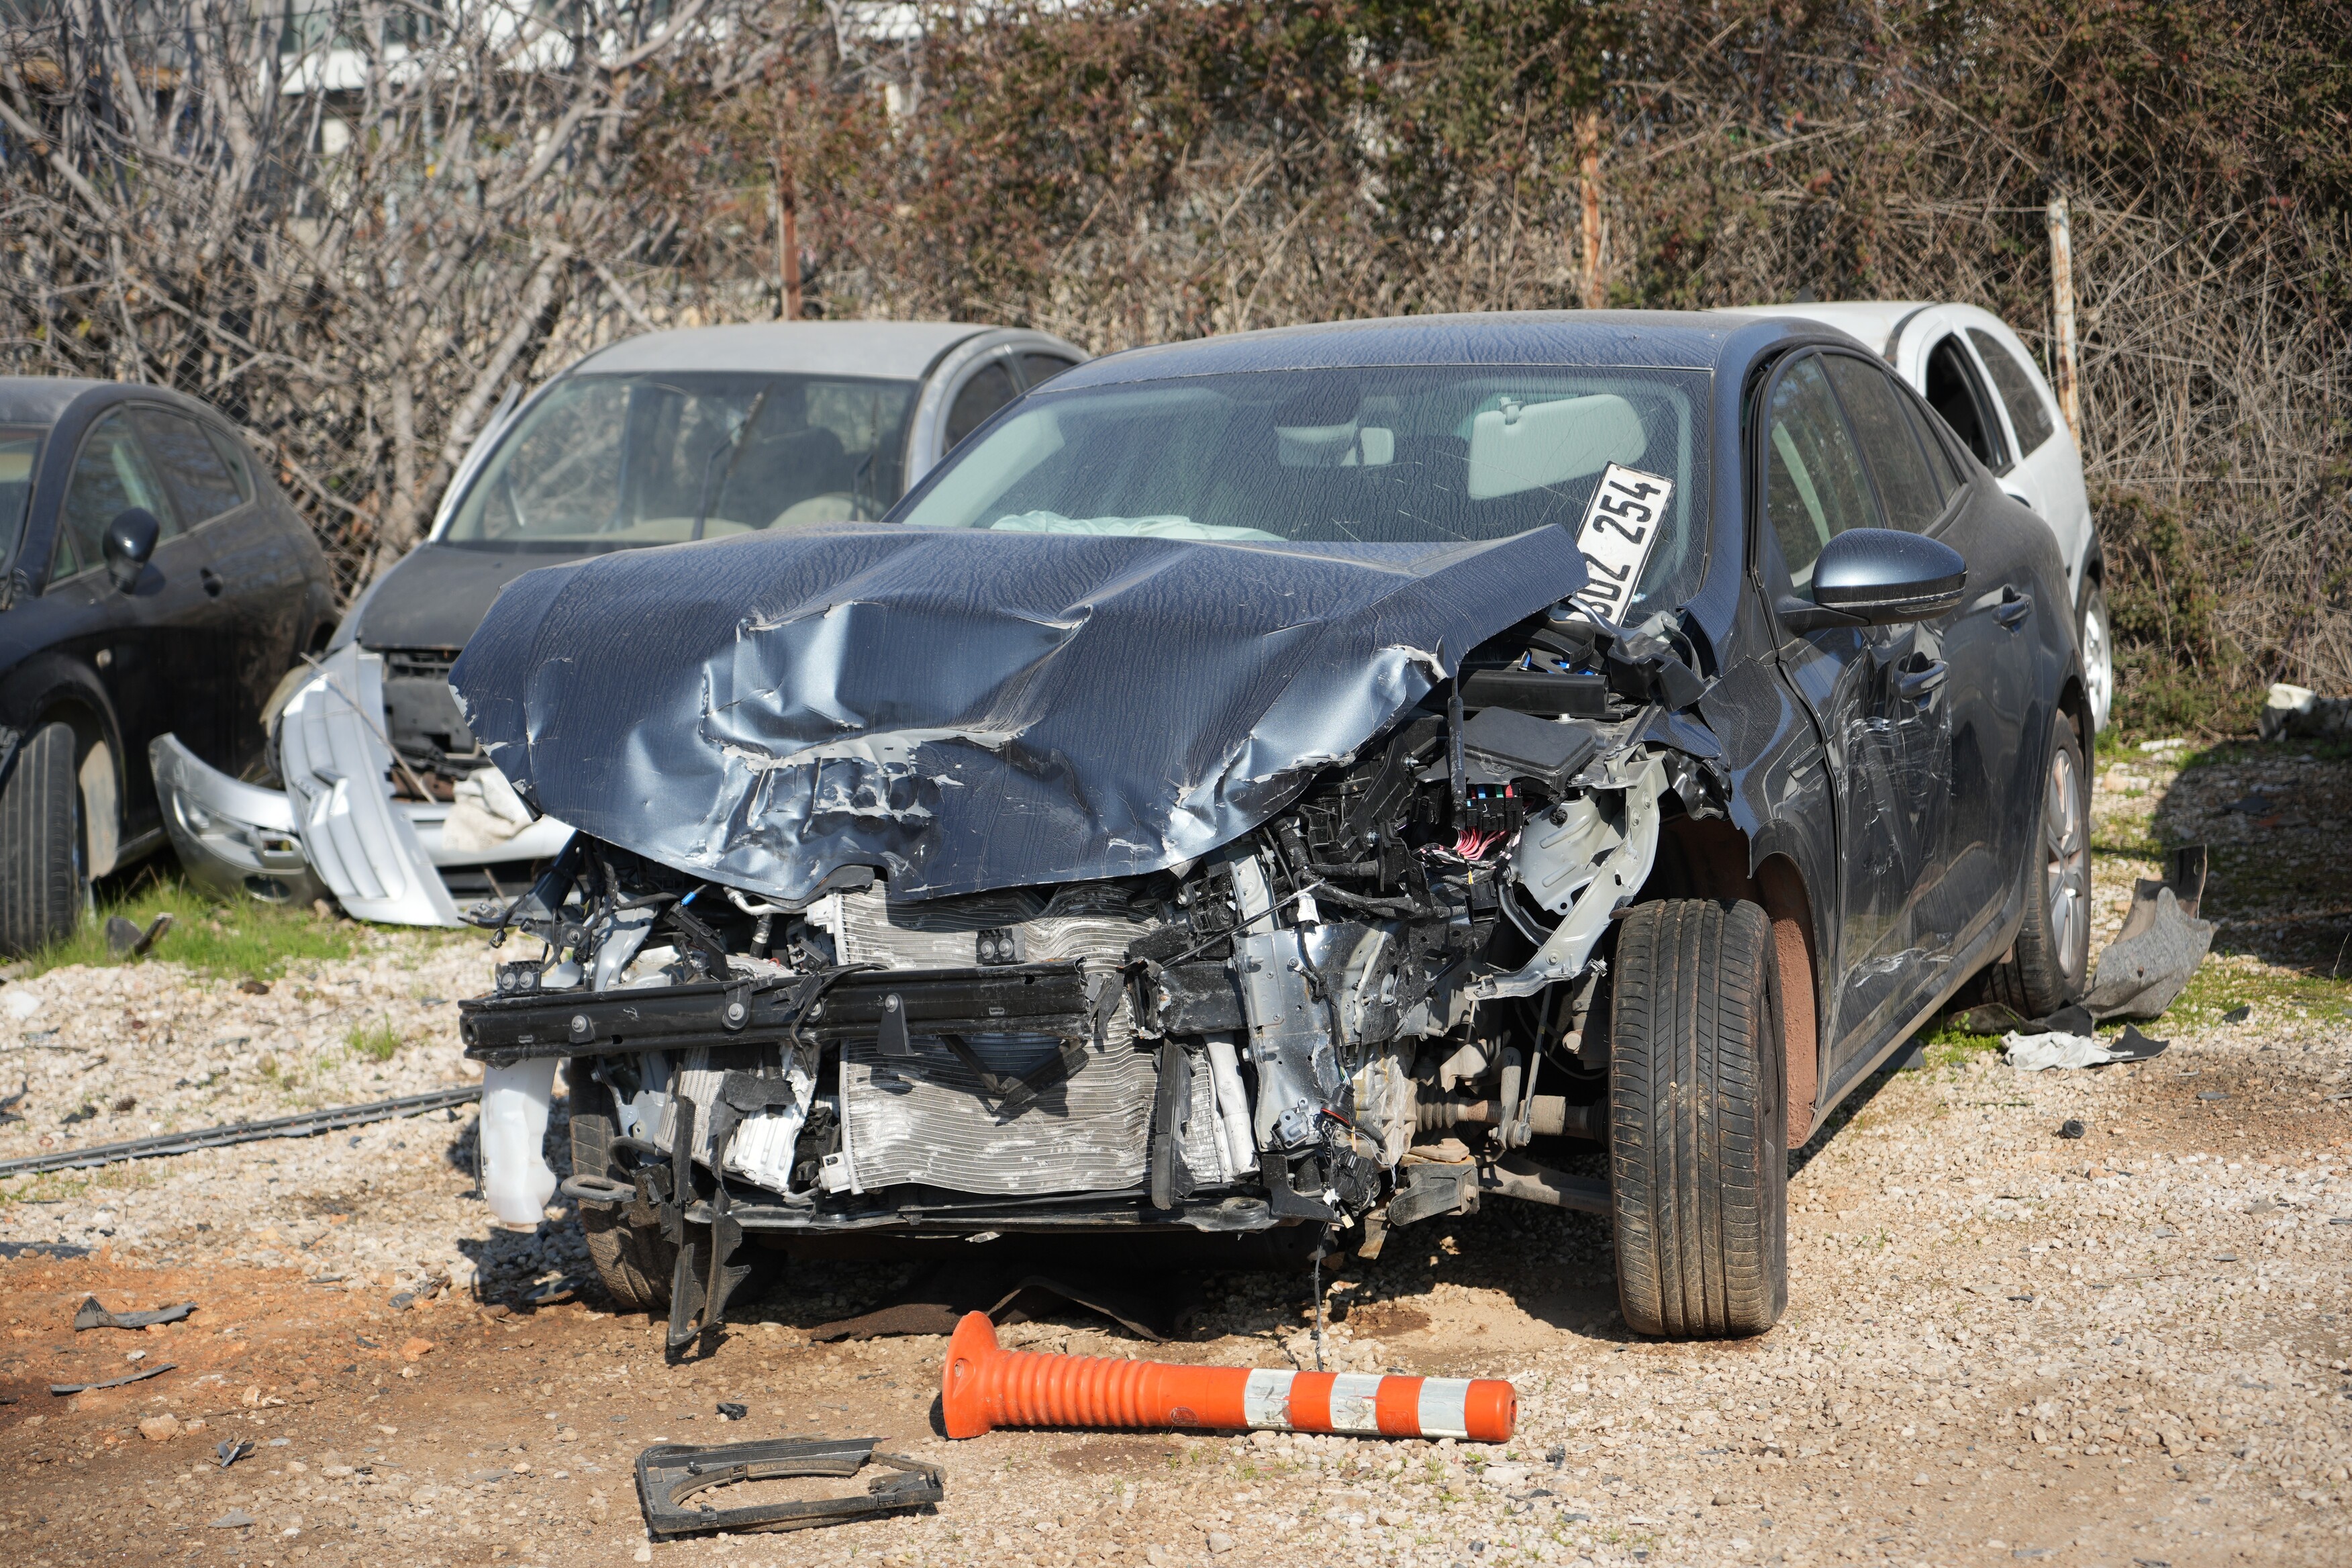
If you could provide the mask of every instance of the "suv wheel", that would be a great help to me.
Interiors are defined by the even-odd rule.
[[[1787,1305],[1785,1103],[1770,921],[1754,903],[1667,900],[1636,906],[1618,934],[1612,993],[1609,1142],[1618,1280],[1622,1315],[1636,1332],[1679,1338],[1748,1335],[1771,1328]]]
[[[2027,908],[2012,952],[1989,973],[1990,997],[2027,1018],[2042,1018],[2079,999],[2087,988],[2090,915],[2089,805],[2086,773],[2073,723],[2063,714],[2056,719],[2041,800],[2039,826],[2031,845]]]
[[[2079,632],[2086,698],[2091,712],[2093,735],[2104,732],[2111,721],[2115,688],[2113,640],[2106,603],[2101,584],[2094,579],[2085,584],[2079,620]]]
[[[677,1247],[662,1235],[657,1221],[631,1222],[626,1204],[593,1202],[578,1200],[578,1211],[587,1249],[607,1292],[625,1310],[666,1311],[668,1308]],[[611,1144],[617,1131],[614,1117],[600,1111],[593,1114],[574,1113],[570,1121],[573,1174],[617,1182]],[[611,1092],[598,1085],[599,1096]]]
[[[76,734],[67,723],[50,723],[38,728],[23,744],[0,794],[0,954],[24,955],[74,933],[90,894],[82,842],[82,805],[78,776]]]

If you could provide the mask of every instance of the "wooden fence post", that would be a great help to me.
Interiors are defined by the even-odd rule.
[[[787,90],[777,130],[776,201],[778,205],[779,267],[785,321],[800,321],[803,312],[800,256],[797,236],[797,197],[795,170],[786,137],[786,122],[793,110],[795,94]]]
[[[2072,271],[2070,210],[2068,197],[2062,192],[2052,197],[2045,213],[2051,251],[2053,308],[2057,338],[2055,388],[2062,413],[2078,446],[2083,438],[2080,409],[2074,290]]]
[[[1581,207],[1580,289],[1581,303],[1585,309],[1599,310],[1606,305],[1606,295],[1601,268],[1601,216],[1599,175],[1601,121],[1598,110],[1588,110],[1579,119],[1578,131]]]

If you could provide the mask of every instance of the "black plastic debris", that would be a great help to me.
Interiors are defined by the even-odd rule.
[[[2087,1130],[2084,1123],[2078,1119],[2070,1118],[2063,1121],[2057,1131],[2056,1136],[2064,1140],[2079,1140],[2084,1136]]]
[[[60,1242],[0,1242],[0,1259],[12,1259],[23,1257],[45,1257],[56,1258],[72,1258],[89,1256],[90,1250],[88,1247]]]
[[[226,1469],[240,1459],[251,1456],[255,1450],[255,1444],[249,1440],[228,1439],[219,1443],[215,1450],[218,1468]]]
[[[722,1419],[730,1421],[739,1421],[744,1419],[748,1414],[748,1407],[743,1403],[721,1401],[716,1404],[716,1412]]]
[[[943,1498],[943,1472],[939,1467],[900,1456],[875,1452],[876,1437],[846,1439],[775,1439],[702,1447],[664,1444],[644,1450],[635,1469],[642,1510],[648,1531],[657,1539],[712,1531],[774,1531],[801,1529],[940,1502]],[[690,1500],[740,1483],[804,1478],[854,1478],[870,1463],[888,1468],[868,1479],[864,1492],[826,1499],[776,1501],[718,1509]]]
[[[121,915],[110,917],[105,925],[104,932],[110,955],[116,959],[144,957],[152,950],[155,944],[174,924],[175,917],[170,911],[160,912],[144,930],[134,922]]]
[[[26,1100],[30,1084],[27,1079],[21,1083],[18,1090],[0,1100],[0,1125],[25,1121],[24,1116],[15,1109]]]
[[[175,1369],[177,1363],[162,1363],[155,1366],[142,1369],[112,1380],[76,1384],[51,1384],[48,1391],[54,1395],[68,1395],[83,1392],[109,1389],[144,1380]]]
[[[2234,1025],[2245,1022],[2251,1017],[2252,1009],[2250,1005],[2242,1004],[2222,1014],[2220,1021],[2224,1024]]]
[[[2127,1024],[2120,1035],[2109,1043],[2111,1059],[2117,1062],[2136,1062],[2148,1060],[2163,1053],[2168,1047],[2169,1040],[2153,1039],[2145,1036],[2133,1026]]]
[[[195,1303],[191,1301],[172,1307],[142,1311],[114,1312],[104,1309],[94,1295],[87,1298],[76,1313],[71,1326],[78,1331],[104,1328],[136,1330],[157,1324],[165,1324],[184,1320],[194,1310]]]
[[[2099,955],[2092,986],[2082,1004],[2097,1019],[2152,1019],[2159,1016],[2185,987],[2210,947],[2215,927],[2197,918],[2208,869],[2205,846],[2177,847],[2163,880],[2138,879],[2117,938]]]

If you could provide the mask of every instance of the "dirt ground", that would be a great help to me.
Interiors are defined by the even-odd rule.
[[[2352,1176],[2345,871],[2352,763],[2274,746],[2188,756],[2179,747],[2103,754],[2097,774],[2103,937],[2164,843],[2214,846],[2215,955],[2155,1034],[2174,1043],[2154,1062],[2084,1072],[2016,1073],[1978,1042],[1937,1036],[1919,1069],[1882,1073],[1792,1164],[1790,1312],[1757,1341],[1675,1346],[1633,1339],[1619,1320],[1601,1222],[1507,1204],[1394,1234],[1382,1258],[1326,1268],[1327,1365],[1515,1379],[1522,1421],[1511,1445],[1015,1431],[950,1444],[936,1429],[940,1338],[812,1344],[807,1328],[892,1300],[910,1265],[797,1264],[709,1359],[666,1366],[656,1323],[605,1309],[569,1218],[528,1236],[494,1229],[471,1191],[471,1111],[1,1184],[0,1562],[64,1563],[727,1564],[1188,1563],[1331,1564],[2043,1563],[2169,1568],[2243,1562],[2352,1563]],[[474,941],[392,934],[257,994],[153,963],[0,984],[0,1100],[24,1080],[0,1157],[465,1081],[450,1002],[488,978]],[[652,1544],[641,1530],[630,1466],[646,1444],[793,1434],[867,1436],[947,1470],[936,1510],[807,1532]],[[1129,1281],[1193,1298],[1190,1336],[1156,1347],[1079,1309],[1004,1331],[1021,1347],[1241,1365],[1313,1364],[1304,1273]],[[137,1331],[70,1329],[90,1293],[114,1310],[197,1303],[184,1322]],[[388,1060],[353,1042],[355,1018],[401,1037]],[[50,1394],[163,1363],[173,1370],[110,1391]],[[255,1445],[228,1469],[214,1462],[224,1440]]]

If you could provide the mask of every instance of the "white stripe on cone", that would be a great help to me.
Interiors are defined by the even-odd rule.
[[[1380,1435],[1377,1409],[1380,1389],[1388,1378],[1383,1374],[1341,1373],[1335,1376],[1329,1397],[1329,1427],[1313,1429],[1342,1434]],[[1467,1439],[1466,1402],[1470,1379],[1425,1378],[1421,1381],[1417,1409],[1417,1432],[1393,1435]],[[1250,1373],[1244,1390],[1244,1415],[1250,1428],[1285,1431],[1300,1430],[1292,1417],[1291,1395],[1296,1372],[1260,1368]]]

